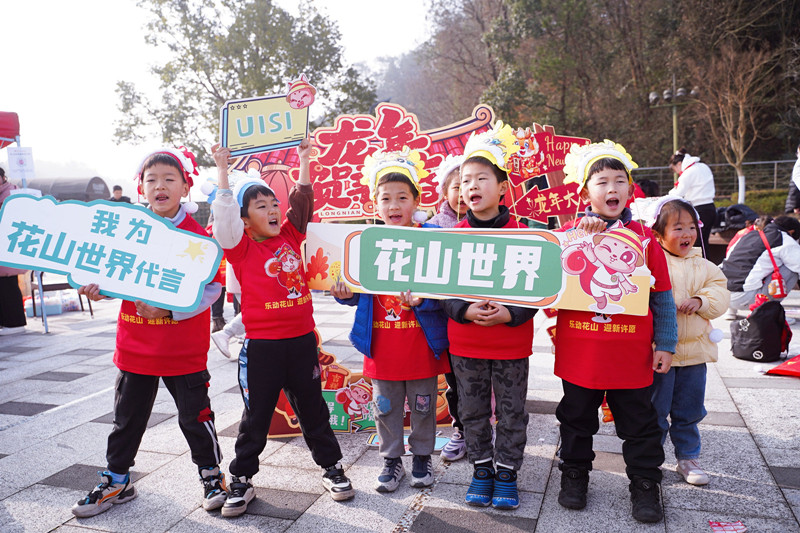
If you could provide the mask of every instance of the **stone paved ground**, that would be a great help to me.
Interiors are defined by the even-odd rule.
[[[751,531],[800,532],[800,379],[761,374],[769,365],[738,361],[729,354],[728,323],[721,319],[715,324],[727,333],[720,347],[720,363],[708,367],[707,417],[701,426],[704,448],[701,460],[713,477],[708,487],[690,487],[676,474],[672,448],[668,444],[663,490],[666,521],[653,525],[637,524],[631,517],[620,444],[611,425],[603,425],[594,445],[598,455],[592,475],[587,509],[570,512],[556,504],[560,475],[553,463],[559,439],[554,411],[561,394],[559,380],[552,375],[553,355],[539,315],[528,390],[530,418],[525,463],[520,473],[522,504],[517,511],[475,510],[462,503],[471,470],[464,460],[449,464],[435,457],[436,485],[426,490],[411,489],[405,482],[397,492],[386,496],[370,488],[382,465],[376,451],[367,447],[365,435],[341,435],[345,468],[359,494],[351,502],[334,503],[322,489],[319,472],[301,438],[271,440],[261,458],[262,469],[254,478],[258,496],[244,516],[230,521],[201,509],[201,489],[175,416],[176,410],[166,389],[161,389],[133,471],[140,497],[91,519],[75,519],[69,508],[97,482],[97,471],[103,469],[106,438],[110,429],[115,369],[112,360],[117,302],[96,303],[94,319],[79,311],[51,317],[49,334],[44,334],[40,320],[30,319],[28,334],[0,338],[0,532],[55,531],[75,533],[94,531],[292,531],[417,531],[568,532],[633,531],[710,532],[708,520],[743,521]],[[232,457],[237,425],[242,409],[236,378],[237,366],[212,349],[209,354],[212,402],[226,466]],[[326,348],[352,369],[360,368],[361,360],[347,340],[353,309],[339,306],[328,297],[315,295],[315,316]],[[800,295],[796,291],[786,303],[789,314],[800,318]],[[797,339],[789,353],[800,353],[800,320],[794,328]]]

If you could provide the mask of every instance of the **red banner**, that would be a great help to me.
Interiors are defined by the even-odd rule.
[[[463,121],[433,130],[421,131],[416,115],[395,104],[382,103],[377,106],[375,115],[340,115],[332,127],[320,127],[312,135],[311,179],[315,194],[315,220],[360,220],[373,218],[375,213],[367,185],[360,183],[364,158],[379,149],[391,151],[400,150],[405,146],[419,151],[427,169],[432,172],[448,154],[461,154],[467,140],[472,133],[486,131],[493,120],[493,112],[489,106],[478,106],[473,111],[473,116]],[[275,192],[278,199],[285,203],[288,199],[288,191],[296,180],[299,161],[294,148],[242,157],[236,161],[234,168],[245,171],[251,167],[259,170],[264,180]],[[421,208],[436,208],[439,199],[432,173],[422,181]]]

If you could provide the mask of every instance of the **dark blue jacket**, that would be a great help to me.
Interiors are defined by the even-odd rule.
[[[447,334],[447,318],[441,308],[440,301],[435,299],[423,299],[420,305],[412,308],[428,343],[437,359],[449,346]],[[340,303],[352,306],[357,306],[353,327],[350,333],[349,338],[355,348],[366,356],[372,359],[371,350],[373,313],[372,294],[357,294],[346,300],[335,299]]]

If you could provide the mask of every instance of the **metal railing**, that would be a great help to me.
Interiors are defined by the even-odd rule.
[[[743,164],[746,181],[746,190],[756,190],[775,189],[788,190],[791,179],[792,170],[796,160],[747,162]],[[738,192],[738,178],[733,168],[726,163],[721,164],[708,164],[714,175],[717,198],[728,197]],[[632,175],[635,180],[648,179],[657,182],[660,188],[660,194],[665,194],[674,186],[674,176],[668,167],[644,167],[633,170]]]

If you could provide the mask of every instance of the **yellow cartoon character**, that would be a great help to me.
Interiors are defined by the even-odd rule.
[[[302,259],[288,244],[285,244],[275,252],[275,257],[268,260],[265,264],[265,270],[268,276],[277,278],[278,283],[287,289],[289,293],[287,299],[295,299],[300,297],[305,283],[304,277],[301,269]]]

